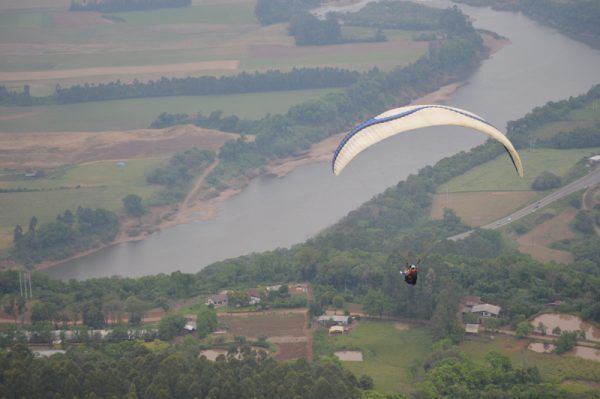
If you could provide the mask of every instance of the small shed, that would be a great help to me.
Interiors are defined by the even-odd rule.
[[[184,327],[184,330],[191,333],[197,330],[197,322],[193,321],[187,321],[187,322]]]
[[[344,327],[339,325],[334,325],[336,326],[331,326],[329,329],[329,335],[340,335],[344,333],[345,332]]]
[[[468,334],[473,334],[475,335],[479,333],[479,324],[466,324],[465,328],[465,332]]]

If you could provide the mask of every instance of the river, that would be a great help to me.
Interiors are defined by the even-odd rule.
[[[138,276],[176,271],[196,272],[213,262],[250,253],[284,247],[301,242],[335,222],[362,203],[418,170],[443,158],[482,143],[482,136],[471,132],[446,128],[437,128],[390,139],[383,145],[376,146],[357,157],[338,178],[333,177],[328,162],[301,166],[284,178],[262,177],[256,179],[241,193],[223,203],[221,212],[215,220],[178,226],[153,234],[139,242],[130,242],[109,247],[87,256],[63,263],[47,270],[48,274],[61,279],[73,278],[80,279],[115,275]],[[509,38],[511,43],[487,60],[468,82],[453,94],[447,104],[468,109],[485,117],[498,127],[504,128],[507,121],[517,119],[538,105],[583,93],[600,80],[600,52],[518,14],[459,5],[472,18],[476,27],[491,30]],[[454,5],[446,0],[427,0],[422,3],[445,7]]]

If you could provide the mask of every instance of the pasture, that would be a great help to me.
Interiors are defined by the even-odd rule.
[[[437,192],[441,194],[447,191],[450,193],[484,191],[529,191],[532,181],[544,171],[549,171],[563,178],[582,158],[599,153],[600,147],[591,148],[558,150],[554,149],[537,149],[533,152],[529,152],[523,148],[520,152],[525,172],[525,177],[521,178],[517,175],[508,156],[504,154],[490,161],[478,166],[440,186]]]
[[[125,168],[118,167],[114,161],[105,161],[65,167],[59,169],[43,178],[28,180],[12,180],[3,182],[3,188],[15,188],[40,189],[46,191],[0,193],[0,227],[10,229],[17,224],[26,225],[32,216],[36,216],[41,223],[52,221],[58,214],[63,212],[67,209],[74,210],[79,206],[96,208],[100,207],[115,211],[122,210],[122,198],[129,194],[137,194],[144,198],[149,198],[160,188],[147,185],[145,178],[148,171],[165,162],[163,158],[147,159],[129,160]]]
[[[123,130],[147,128],[161,112],[194,114],[200,111],[206,115],[215,110],[222,110],[225,115],[237,115],[244,118],[259,119],[270,113],[285,113],[291,106],[313,98],[319,98],[336,89],[317,89],[315,90],[304,90],[230,95],[165,97],[132,99],[34,107],[0,107],[0,132],[39,132]]]
[[[318,330],[315,334],[314,340],[315,355],[331,355],[338,350],[362,350],[363,362],[343,362],[345,368],[350,370],[358,376],[366,373],[374,379],[375,389],[385,392],[401,392],[406,393],[412,390],[410,371],[417,361],[422,360],[430,353],[431,339],[426,328],[418,327],[403,330],[396,328],[395,323],[386,321],[361,321],[358,326],[347,335],[339,336],[328,336],[326,330]]]
[[[439,193],[434,195],[431,210],[431,219],[443,219],[444,208],[450,208],[466,223],[473,227],[481,226],[503,217],[519,209],[525,204],[530,203],[543,195],[532,191],[485,191],[481,192],[467,192]]]

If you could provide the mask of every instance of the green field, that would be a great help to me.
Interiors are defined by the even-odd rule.
[[[27,225],[30,218],[35,215],[41,223],[53,220],[60,213],[68,209],[75,210],[79,205],[87,207],[100,207],[115,211],[122,210],[122,198],[128,194],[135,193],[147,199],[159,189],[146,184],[145,177],[148,171],[161,164],[164,159],[141,159],[127,161],[127,166],[123,168],[118,167],[114,161],[104,161],[63,168],[44,178],[26,181],[3,181],[3,187],[21,187],[33,189],[57,189],[51,191],[0,193],[0,228],[10,229],[17,224]],[[61,187],[68,187],[68,189],[58,189]]]
[[[528,191],[534,179],[544,171],[549,171],[561,177],[566,175],[573,166],[584,157],[600,153],[600,148],[587,148],[581,149],[558,150],[554,149],[538,149],[533,152],[529,152],[523,148],[520,152],[526,177],[519,179],[508,156],[504,154],[491,161],[476,167],[440,186],[438,193],[450,192],[489,191]]]
[[[0,119],[4,116],[26,114],[28,116],[0,121],[0,132],[84,131],[125,130],[149,127],[151,123],[161,112],[184,113],[194,114],[201,110],[205,115],[216,110],[222,110],[226,116],[233,114],[246,118],[260,118],[268,114],[285,113],[291,106],[312,98],[318,98],[337,90],[333,89],[317,89],[315,90],[306,90],[230,95],[164,97],[134,99],[33,107],[0,107]]]
[[[466,354],[469,358],[476,362],[484,364],[485,355],[491,351],[496,351],[510,358],[514,367],[537,367],[539,370],[543,379],[548,382],[560,383],[564,380],[582,380],[600,383],[600,362],[583,359],[568,355],[559,356],[554,354],[546,354],[538,353],[524,349],[529,341],[503,336],[496,336],[494,340],[489,340],[483,337],[475,339],[468,339],[460,345],[460,350]]]
[[[366,374],[372,377],[375,383],[375,389],[386,392],[394,392],[399,391],[405,393],[411,391],[412,383],[409,370],[418,360],[422,360],[430,353],[431,339],[427,330],[421,327],[401,331],[395,328],[395,322],[369,321],[361,321],[359,326],[348,334],[343,336],[328,336],[324,333],[326,351],[331,351],[344,349],[359,350],[363,352],[363,362],[343,362],[343,365],[358,376]]]

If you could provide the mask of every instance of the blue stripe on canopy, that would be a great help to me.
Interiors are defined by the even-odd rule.
[[[448,107],[437,105],[427,105],[403,112],[402,113],[379,119],[373,118],[362,123],[353,128],[343,139],[338,146],[334,153],[334,156],[332,162],[332,171],[334,168],[335,162],[340,152],[347,142],[356,134],[368,127],[379,124],[402,118],[427,108],[439,108],[455,112],[462,115],[466,116],[484,123],[495,128],[492,124],[481,118]]]

